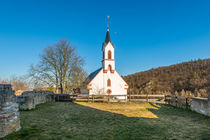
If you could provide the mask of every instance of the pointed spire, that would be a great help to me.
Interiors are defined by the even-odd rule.
[[[111,40],[109,32],[109,27],[110,21],[109,20],[110,16],[107,16],[107,31],[105,41],[106,45],[108,42],[111,42]]]
[[[109,27],[107,27],[107,31],[105,41],[105,43],[111,42],[111,40],[109,32]]]

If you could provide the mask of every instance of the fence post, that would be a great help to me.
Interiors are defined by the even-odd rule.
[[[164,95],[164,101],[166,104],[166,95]]]
[[[166,98],[166,100],[170,106],[171,104],[171,95],[167,95]]]
[[[170,103],[170,98],[167,94],[166,96],[166,101],[169,105]]]
[[[92,95],[92,101],[94,104],[94,95]]]
[[[108,104],[110,101],[110,95],[108,95]]]
[[[175,99],[176,105],[177,108],[177,96],[175,96],[176,100]]]
[[[188,107],[188,97],[186,97],[186,110]]]
[[[148,101],[148,93],[146,97],[147,103]]]
[[[89,101],[89,96],[91,95],[88,95],[88,103]]]

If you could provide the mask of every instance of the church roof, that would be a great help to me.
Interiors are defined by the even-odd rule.
[[[109,28],[107,28],[106,38],[105,39],[105,43],[109,44],[107,43],[110,42],[111,42],[110,33],[109,32]]]
[[[103,46],[106,46],[109,42],[112,44],[113,48],[114,46],[111,42],[111,39],[109,31],[109,27],[107,27],[107,31],[105,39],[105,43],[104,41]]]
[[[85,83],[90,83],[95,76],[100,72],[102,68],[100,68],[90,74],[85,81]]]

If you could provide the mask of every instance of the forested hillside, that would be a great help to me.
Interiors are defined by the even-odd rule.
[[[129,75],[124,77],[129,86],[128,94],[132,94],[178,94],[182,96],[190,96],[203,97],[207,97],[207,91],[210,87],[210,59],[205,59],[203,60],[199,60],[186,62],[169,66],[165,67],[162,67],[154,69]]]

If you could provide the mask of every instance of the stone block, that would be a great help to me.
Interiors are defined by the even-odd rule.
[[[208,99],[204,98],[200,98],[196,97],[197,98],[192,98],[192,100],[190,106],[191,110],[192,110],[205,115],[209,115],[209,112]]]
[[[19,95],[17,100],[19,104],[19,108],[22,110],[30,110],[36,107],[36,105],[50,101],[52,101],[52,96],[50,96],[54,93],[53,92],[45,91],[26,91],[25,93],[24,91],[20,97]]]
[[[18,104],[16,102],[16,95],[15,97],[14,93],[11,88],[11,85],[4,85],[0,84],[0,138],[1,138],[11,133],[12,132],[19,130],[21,128],[20,125],[20,120],[19,115],[20,117],[18,110]]]

